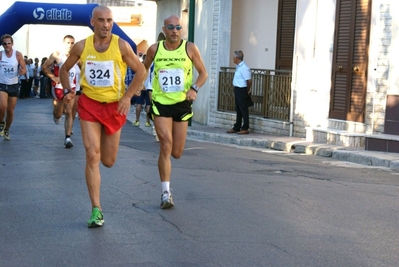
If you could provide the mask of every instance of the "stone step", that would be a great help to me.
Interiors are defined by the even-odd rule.
[[[399,153],[399,135],[382,134],[378,134],[376,135],[366,135],[365,138],[365,150],[372,151],[390,152]]]
[[[327,128],[330,129],[334,129],[341,130],[354,133],[365,133],[366,131],[366,127],[364,123],[361,123],[349,121],[339,120],[333,119],[329,119]]]
[[[306,127],[306,141],[310,142],[319,143],[323,143],[331,145],[341,146],[348,147],[365,147],[365,133],[357,133],[348,131],[329,128],[311,127]]]

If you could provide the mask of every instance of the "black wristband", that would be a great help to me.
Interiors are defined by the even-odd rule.
[[[190,89],[194,90],[197,94],[199,89],[194,83],[193,85],[191,85]]]

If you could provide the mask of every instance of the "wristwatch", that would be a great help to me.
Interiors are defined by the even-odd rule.
[[[191,85],[190,89],[194,90],[197,94],[199,89],[199,88],[196,84],[192,84],[194,85]]]

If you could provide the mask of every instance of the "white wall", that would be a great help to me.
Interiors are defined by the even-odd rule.
[[[387,39],[384,41],[389,42],[390,40],[389,59],[388,64],[390,72],[389,73],[389,88],[388,93],[391,94],[399,95],[399,17],[395,15],[399,13],[399,1],[395,0],[396,1],[387,1],[390,5],[390,11],[389,13],[392,20],[391,35],[386,37],[390,37],[392,39]],[[386,25],[384,25],[380,22],[378,25],[382,31]]]
[[[214,0],[201,1],[197,0],[195,6],[196,10],[194,25],[195,30],[194,33],[194,42],[198,47],[205,65],[206,67],[211,66],[211,62],[212,52],[211,48],[212,46],[212,36],[213,16],[213,12]],[[210,94],[211,70],[207,68],[208,75],[208,79],[202,87],[197,95],[197,99],[193,106],[194,120],[202,124],[206,124],[208,119]],[[194,82],[197,76],[195,70]]]
[[[299,0],[297,8],[296,33],[294,49],[293,74],[293,88],[296,99],[296,105],[294,111],[295,117],[306,124],[299,126],[327,127],[330,97],[332,58],[335,15],[335,1],[305,0]],[[302,132],[299,136],[304,134],[304,127],[299,127]]]
[[[244,54],[244,60],[250,68],[275,69],[276,42],[277,28],[278,0],[233,0],[232,21],[231,30],[230,67],[234,66],[232,59],[233,52],[237,50],[242,50]]]
[[[62,45],[64,36],[68,34],[74,36],[76,42],[80,40],[85,38],[93,33],[89,27],[77,26],[44,25],[24,25],[15,35],[15,43],[18,44],[17,40],[21,40],[21,45],[25,33],[26,35],[26,46],[20,50],[23,54],[28,56],[29,58],[33,58],[37,57],[40,59],[43,57],[49,57],[52,52],[64,49]]]

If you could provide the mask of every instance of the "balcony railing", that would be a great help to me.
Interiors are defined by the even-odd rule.
[[[267,118],[285,121],[289,121],[291,91],[292,71],[276,70],[252,69],[252,85],[251,89],[254,105],[249,108],[249,113],[253,115],[258,115]],[[221,67],[221,71],[219,73],[219,84],[218,107],[218,111],[235,111],[235,102],[233,80],[235,68]]]

